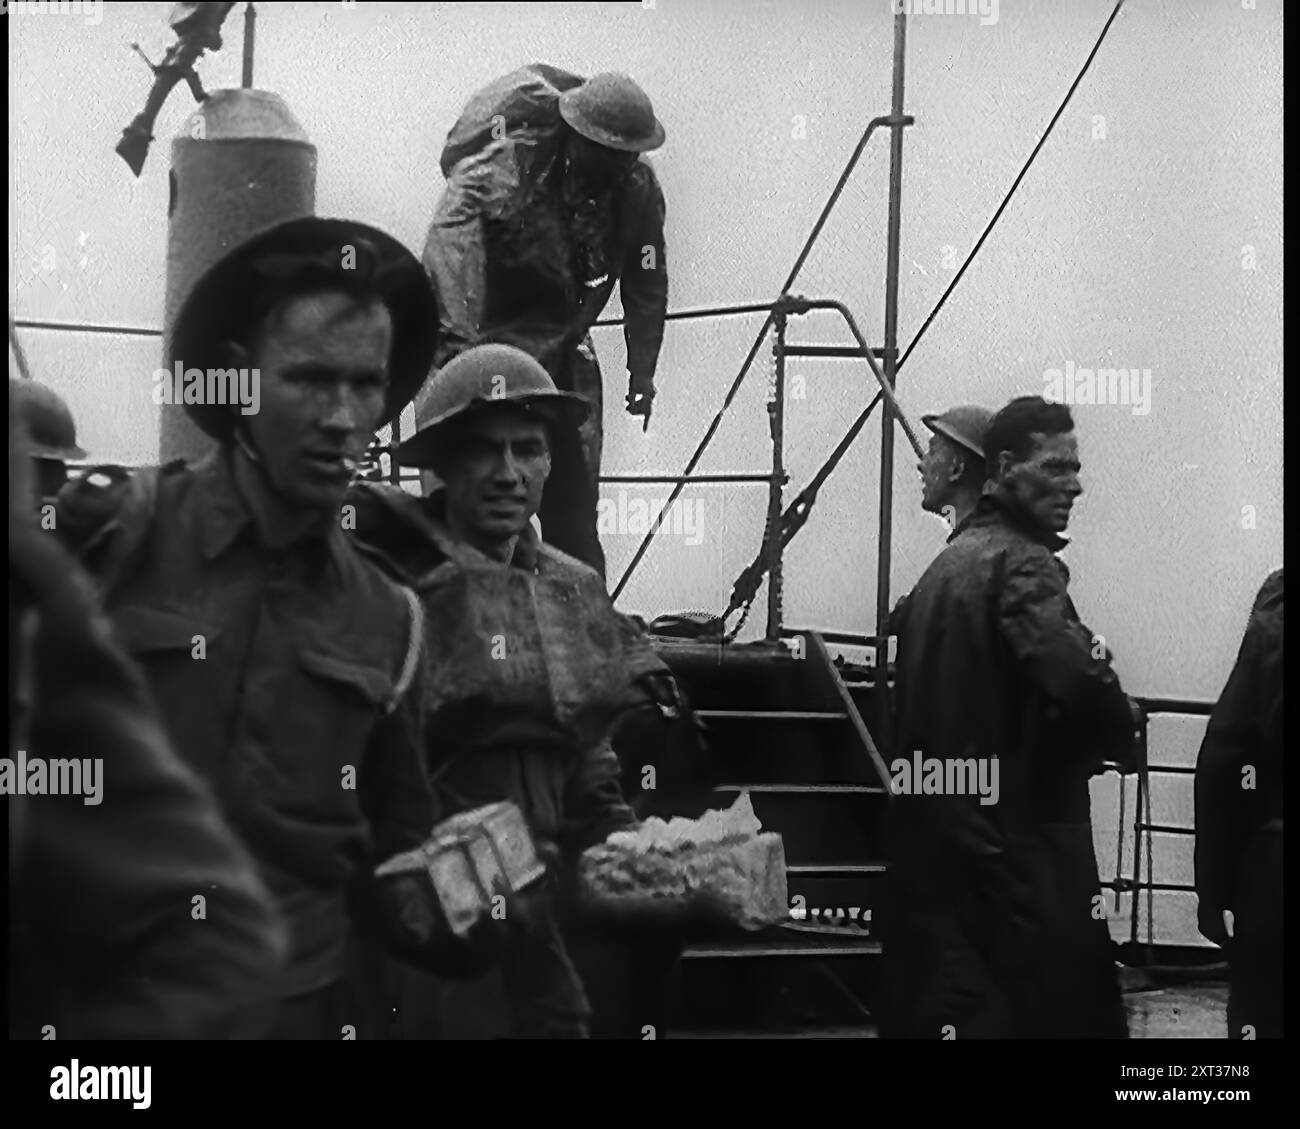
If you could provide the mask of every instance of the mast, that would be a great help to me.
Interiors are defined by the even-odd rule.
[[[891,391],[895,388],[898,363],[897,324],[901,206],[902,153],[904,125],[904,82],[906,15],[901,9],[895,14],[891,123],[891,137],[883,362],[885,379]],[[882,412],[876,618],[876,685],[880,706],[878,724],[888,739],[889,706],[887,672],[890,599],[894,433],[894,413],[886,407]]]
[[[257,14],[253,3],[248,3],[245,10],[244,19],[244,33],[241,86],[245,89],[253,89],[253,71],[255,40],[255,27]]]

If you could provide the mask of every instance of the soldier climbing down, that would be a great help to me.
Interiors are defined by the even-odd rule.
[[[589,333],[618,283],[626,319],[629,384],[627,411],[648,421],[655,393],[654,378],[662,339],[668,286],[664,247],[665,201],[653,168],[642,155],[663,145],[665,134],[644,91],[626,75],[603,74],[587,79],[539,63],[508,74],[475,95],[448,136],[440,163],[447,182],[428,233],[423,259],[437,293],[442,339],[435,362],[440,366],[465,349],[483,342],[508,342],[540,360],[560,389],[582,394],[593,406],[574,439],[568,427],[557,431],[552,472],[539,514],[547,541],[604,573],[604,558],[597,534],[596,510],[602,442],[603,381]]]

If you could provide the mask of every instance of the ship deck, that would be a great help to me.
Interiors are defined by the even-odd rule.
[[[1225,982],[1214,981],[1203,983],[1137,990],[1124,994],[1131,1038],[1152,1039],[1175,1038],[1222,1039],[1227,1037],[1225,1020],[1228,988]]]

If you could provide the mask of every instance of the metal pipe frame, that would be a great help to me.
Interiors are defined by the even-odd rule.
[[[772,481],[771,476],[692,476],[692,472],[716,431],[723,414],[738,390],[774,317],[774,309],[790,301],[788,291],[800,272],[874,132],[881,127],[891,128],[897,141],[901,129],[913,123],[914,119],[902,115],[896,97],[894,113],[874,118],[869,122],[806,240],[776,302],[723,305],[666,314],[666,320],[688,320],[759,313],[767,314],[747,357],[724,400],[723,406],[682,476],[618,477],[630,480],[672,482],[674,490],[665,507],[670,506],[687,483],[694,481]],[[14,324],[27,328],[115,334],[125,336],[161,337],[161,330],[140,327],[84,324],[22,318]],[[869,348],[846,307],[839,303],[819,303],[809,308],[837,309],[844,316],[859,343],[860,354],[848,351],[841,355],[837,347],[830,347],[836,356],[865,355],[878,380],[884,380],[874,358],[882,351]],[[654,533],[653,528],[646,536],[612,593],[617,598],[648,548]],[[384,453],[390,456],[389,481],[398,482],[405,478],[390,446]],[[599,319],[593,326],[604,327],[621,325],[624,318]],[[882,384],[882,393],[902,419],[901,412],[889,389]],[[895,67],[900,63],[899,23],[896,19]],[[778,536],[777,552],[782,550]],[[400,421],[394,426],[400,433]]]
[[[1136,701],[1141,710],[1142,722],[1139,732],[1139,763],[1148,767],[1137,775],[1134,822],[1134,859],[1131,879],[1119,879],[1134,898],[1130,924],[1130,944],[1138,945],[1140,893],[1144,889],[1147,893],[1148,946],[1153,943],[1152,936],[1154,917],[1154,892],[1195,892],[1195,884],[1177,883],[1156,883],[1153,877],[1153,848],[1151,833],[1195,835],[1194,828],[1157,824],[1149,817],[1151,791],[1149,777],[1152,772],[1169,774],[1194,775],[1194,766],[1151,766],[1148,761],[1150,719],[1154,714],[1210,716],[1215,703],[1188,699],[1137,697]],[[1142,882],[1141,873],[1144,841],[1146,846],[1147,880]],[[1122,778],[1120,784],[1122,792],[1126,789],[1126,783]]]
[[[897,330],[901,213],[901,191],[904,126],[891,128],[891,141],[884,334],[884,377],[881,387],[887,401],[898,412],[897,404],[893,394],[898,366]],[[893,414],[881,412],[880,491],[877,568],[876,617],[878,648],[886,649],[889,629],[892,552],[892,510],[894,447]],[[903,118],[906,27],[906,16],[900,7],[895,14],[891,115],[896,121]],[[876,689],[879,700],[878,724],[882,727],[887,745],[892,738],[887,680],[879,678]],[[914,447],[919,447],[915,437],[911,435]]]
[[[813,299],[791,298],[792,302],[798,305],[800,312],[807,310],[832,310],[840,314],[860,347],[852,354],[866,360],[880,386],[880,392],[899,421],[918,458],[924,456],[924,448],[897,400],[888,377],[888,371],[882,371],[873,354],[877,351],[869,347],[851,312],[844,303],[833,299]]]
[[[153,337],[159,338],[163,335],[161,330],[147,327],[113,325],[93,323],[82,323],[51,320],[17,318],[13,320],[13,325],[19,328],[43,330],[93,333],[127,336]]]
[[[859,347],[815,345],[786,345],[786,355],[792,357],[835,359],[859,359],[866,355],[881,359],[884,355],[884,350],[880,348],[869,349],[866,353]]]
[[[1195,834],[1195,828],[1151,822],[1143,817],[1144,805],[1150,782],[1144,783],[1144,774],[1138,772],[1136,810],[1133,826],[1135,843],[1132,879],[1117,875],[1113,880],[1099,882],[1101,887],[1113,891],[1117,898],[1124,893],[1131,894],[1135,900],[1130,926],[1130,944],[1138,944],[1139,919],[1136,900],[1145,889],[1148,900],[1148,933],[1153,920],[1152,901],[1154,892],[1195,893],[1196,887],[1192,883],[1158,882],[1152,878],[1153,854],[1150,835],[1154,833],[1188,836]],[[1134,696],[1142,712],[1139,736],[1141,763],[1146,763],[1149,744],[1149,725],[1151,717],[1160,715],[1211,716],[1215,703],[1201,700]],[[825,641],[847,645],[870,647],[876,642],[872,636],[847,632],[813,632],[800,628],[788,628],[781,631],[781,638],[792,638],[812,634]],[[1195,767],[1178,765],[1147,765],[1146,773],[1194,775]],[[1126,806],[1126,774],[1120,773],[1120,830],[1124,825],[1124,813]],[[1144,839],[1147,853],[1148,875],[1146,882],[1141,877]],[[1117,862],[1122,866],[1122,838],[1117,850]],[[1118,771],[1118,765],[1108,763],[1107,770]]]
[[[600,476],[597,480],[601,483],[736,483],[744,482],[765,483],[773,481],[773,474],[750,474],[716,475],[711,474],[676,476],[644,475],[630,475]]]
[[[787,327],[787,313],[783,306],[774,311],[775,337],[773,345],[774,374],[768,407],[772,439],[772,473],[770,481],[764,550],[768,569],[768,618],[766,639],[772,643],[779,642],[782,610],[782,574],[783,540],[781,528],[784,480],[785,338]]]
[[[894,128],[914,123],[910,118],[902,119],[892,116],[880,116],[870,121],[817,219],[781,289],[783,295],[788,292],[796,279],[875,130],[883,126]],[[759,330],[741,367],[724,398],[723,404],[688,463],[684,473],[690,475],[720,426],[723,415],[735,397],[760,347],[771,321],[770,307],[763,307],[769,310],[768,316]],[[617,600],[650,545],[655,527],[651,527],[634,554],[633,558],[612,591],[611,598]],[[681,492],[676,488],[665,505],[665,513]],[[599,324],[618,325],[622,319],[611,319]]]
[[[770,491],[762,554],[769,574],[767,642],[775,642],[784,635],[781,621],[784,539],[781,535],[781,500],[786,478],[783,456],[785,363],[788,356],[822,356],[866,360],[881,389],[876,399],[884,398],[899,421],[918,458],[924,454],[922,446],[875,358],[884,352],[868,346],[853,314],[843,302],[833,299],[810,299],[785,293],[773,303],[756,303],[689,310],[667,315],[669,319],[701,318],[755,313],[766,309],[776,332],[773,349],[776,385],[775,394],[767,406],[772,420],[773,472],[768,475],[694,475],[600,476],[598,482],[645,482],[672,483],[679,486],[695,482],[769,482]],[[857,347],[792,345],[786,340],[789,316],[806,314],[814,309],[838,313],[857,342]],[[623,318],[611,318],[602,323],[608,326],[622,324]]]
[[[689,320],[705,318],[733,316],[757,313],[770,313],[782,300],[778,298],[776,302],[736,304],[700,308],[671,312],[665,314],[665,321]],[[622,326],[625,322],[624,316],[615,318],[600,319],[592,323],[593,328]]]
[[[244,35],[241,86],[246,89],[251,89],[253,85],[255,42],[257,13],[254,4],[250,2],[246,7],[244,17]]]

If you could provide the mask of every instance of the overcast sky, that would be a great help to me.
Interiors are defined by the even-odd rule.
[[[1114,403],[1075,407],[1085,486],[1066,555],[1081,616],[1109,643],[1130,692],[1214,698],[1228,674],[1257,586],[1281,561],[1282,11],[1279,0],[1130,0],[1064,117],[984,248],[900,375],[899,396],[911,418],[964,401],[997,407],[1015,394],[1043,392],[1049,369],[1119,367],[1149,371],[1149,411]],[[667,196],[671,308],[773,299],[867,120],[888,111],[893,20],[887,0],[655,0],[654,5],[258,4],[256,86],[282,93],[320,151],[316,210],[382,225],[418,253],[442,182],[437,158],[448,128],[475,87],[524,62],[545,61],[585,74],[622,69],[642,82],[668,132],[655,161]],[[137,182],[112,150],[122,128],[142,107],[150,75],[127,48],[135,40],[155,61],[169,42],[166,4],[109,4],[96,24],[77,16],[10,16],[10,297],[17,316],[158,326],[162,318],[169,143],[193,105],[182,86],[165,107],[144,176]],[[900,339],[909,342],[1006,191],[1093,44],[1113,5],[1107,0],[1006,0],[969,15],[915,15],[908,24],[906,105],[917,119],[904,144]],[[680,473],[735,375],[758,323],[740,320],[670,326],[658,374],[660,394],[648,435],[622,413],[625,353],[617,331],[598,331],[606,379],[605,473]],[[788,553],[785,613],[789,624],[868,631],[874,625],[879,424],[874,420],[823,490],[815,513]],[[132,460],[156,457],[157,419],[138,392],[158,363],[156,342],[22,331],[34,372],[67,395],[93,453]],[[664,537],[641,566],[620,603],[642,613],[725,607],[734,577],[759,549],[765,500],[763,488],[704,486],[686,495],[703,503],[703,536]],[[875,345],[883,333],[888,146],[883,132],[872,143],[795,290],[845,301]],[[871,375],[861,363],[792,361],[806,395],[788,402],[788,503],[815,472],[871,393]],[[699,470],[763,471],[768,461],[766,347]],[[920,512],[915,459],[898,436],[892,597],[909,588],[944,542],[944,526]],[[199,64],[209,90],[239,83],[242,4],[227,25],[225,49]],[[848,335],[827,316],[796,323],[799,341],[845,344]],[[641,538],[605,536],[612,584]],[[624,497],[649,502],[661,491],[637,489]]]

